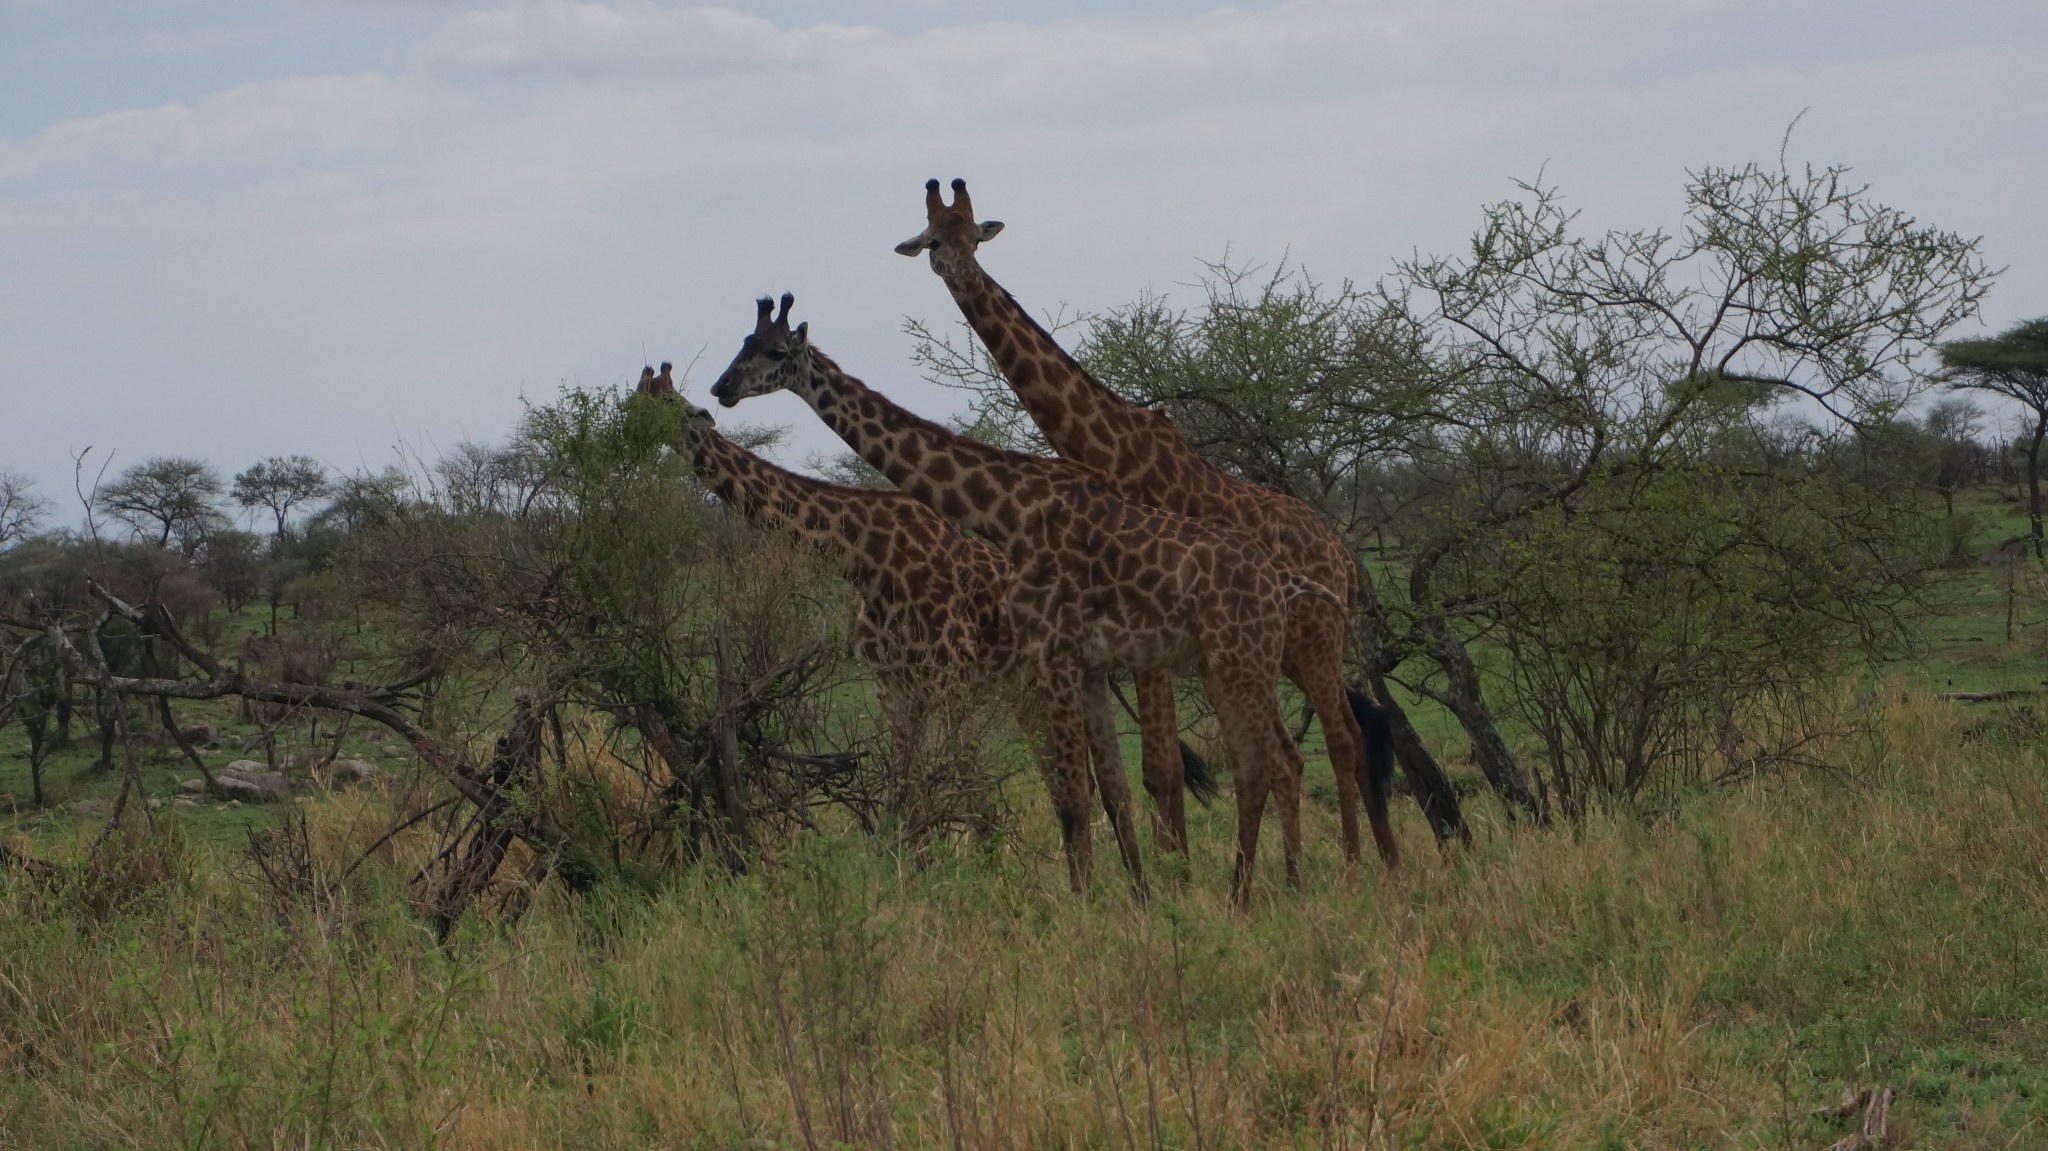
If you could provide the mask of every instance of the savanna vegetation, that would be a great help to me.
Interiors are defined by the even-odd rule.
[[[1342,867],[1330,773],[1310,769],[1306,881],[1290,891],[1270,864],[1248,913],[1228,905],[1229,805],[1191,813],[1192,858],[1141,902],[1108,870],[1076,898],[1011,701],[981,685],[936,685],[915,739],[893,739],[847,638],[853,596],[828,562],[722,508],[675,455],[676,406],[582,387],[532,409],[511,439],[351,476],[284,454],[226,476],[204,460],[159,456],[107,472],[82,459],[74,513],[18,475],[0,474],[0,1136],[4,1146],[880,1147],[2011,1148],[2048,1142],[2048,744],[2032,707],[2048,649],[2038,469],[2048,373],[2039,322],[1988,336],[1967,328],[1993,277],[1975,243],[1889,208],[1844,173],[1751,166],[1694,173],[1676,230],[1588,230],[1547,185],[1487,208],[1467,251],[1408,261],[1371,287],[1319,280],[1299,265],[1212,264],[1187,299],[1150,295],[1070,328],[1081,361],[1118,392],[1165,409],[1212,460],[1323,510],[1369,575],[1354,672],[1388,684],[1403,765],[1452,777],[1452,807],[1396,810],[1404,869]],[[967,391],[967,433],[1027,447],[1035,433],[971,339],[917,324],[923,370]],[[1185,738],[1224,763],[1192,687]],[[823,462],[839,482],[876,482],[851,461]],[[748,447],[772,446],[774,429],[723,429]],[[1315,722],[1288,700],[1313,759]]]

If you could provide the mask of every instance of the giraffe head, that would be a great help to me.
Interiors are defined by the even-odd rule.
[[[794,295],[786,292],[780,299],[780,313],[775,315],[775,301],[765,296],[757,300],[757,320],[754,332],[746,337],[738,354],[712,387],[711,393],[723,406],[730,407],[747,397],[788,389],[810,370],[807,323],[800,323],[792,331],[787,319]]]
[[[975,221],[972,205],[964,180],[956,178],[951,182],[955,200],[951,206],[945,205],[940,194],[940,183],[936,178],[926,182],[927,226],[921,233],[895,246],[896,253],[913,257],[922,251],[931,250],[934,268],[944,271],[946,263],[970,261],[979,244],[993,238],[1005,226],[999,221]]]
[[[684,431],[694,436],[700,436],[715,429],[715,420],[709,411],[696,406],[683,397],[674,384],[671,362],[662,362],[658,375],[653,367],[645,367],[635,392],[667,402],[680,404],[684,412]]]

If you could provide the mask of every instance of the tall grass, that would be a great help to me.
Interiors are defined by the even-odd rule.
[[[1315,812],[1307,889],[1262,886],[1248,916],[1226,905],[1227,815],[1198,817],[1192,879],[1136,906],[1111,869],[1085,899],[1071,896],[1043,813],[1013,840],[936,854],[921,868],[846,836],[782,843],[772,865],[738,881],[706,869],[658,891],[546,892],[516,925],[471,918],[445,949],[402,908],[403,853],[365,865],[340,900],[280,917],[246,881],[192,861],[134,878],[118,900],[80,878],[55,887],[0,877],[0,1146],[881,1147],[1808,1148],[1844,1133],[1814,1112],[1850,1089],[1888,1083],[1903,1092],[1892,1119],[1901,1147],[2048,1147],[2048,766],[2025,732],[1930,704],[1897,705],[1830,771],[1751,781],[1643,819],[1598,812],[1574,832],[1483,823],[1471,849],[1437,856],[1418,817],[1403,811],[1406,872],[1342,874],[1330,812]],[[377,827],[347,800],[315,806],[316,840],[336,852]]]

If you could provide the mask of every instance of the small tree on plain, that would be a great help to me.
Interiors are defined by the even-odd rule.
[[[1931,470],[1933,486],[1943,501],[1946,516],[1954,517],[1954,497],[1970,476],[1984,413],[1978,405],[1961,396],[1946,396],[1930,406],[1924,421],[1925,432],[1932,442]]]
[[[1949,341],[1939,346],[1943,379],[1950,388],[1994,393],[2019,403],[2028,413],[2032,425],[2030,433],[2022,441],[2027,466],[2030,532],[2037,559],[2044,557],[2043,506],[2041,487],[2041,457],[2044,438],[2048,438],[2048,317],[2020,323],[1993,338]]]
[[[329,495],[331,488],[324,465],[303,454],[268,458],[251,466],[234,477],[231,496],[238,505],[246,509],[266,508],[274,518],[274,540],[281,540],[286,532],[293,509]]]
[[[100,509],[130,525],[142,537],[154,536],[157,547],[168,547],[175,540],[186,555],[194,552],[210,530],[221,525],[224,519],[217,504],[226,490],[218,473],[203,460],[187,457],[151,457],[123,471],[115,480],[98,490],[97,499]]]
[[[0,470],[0,552],[34,533],[41,525],[50,510],[49,502],[33,491],[33,480],[12,471]]]

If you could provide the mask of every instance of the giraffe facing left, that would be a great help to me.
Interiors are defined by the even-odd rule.
[[[682,406],[684,418],[673,443],[703,483],[726,504],[751,522],[781,529],[834,558],[862,601],[851,631],[855,652],[874,672],[878,697],[899,756],[916,746],[921,719],[939,688],[957,684],[1021,688],[1017,720],[1043,763],[1043,717],[1028,691],[1026,662],[1010,620],[1009,600],[1015,580],[1008,558],[900,491],[838,485],[780,468],[718,433],[712,413],[689,403],[675,386],[670,363],[643,369],[637,393]],[[1097,730],[1092,739],[1114,738]]]

